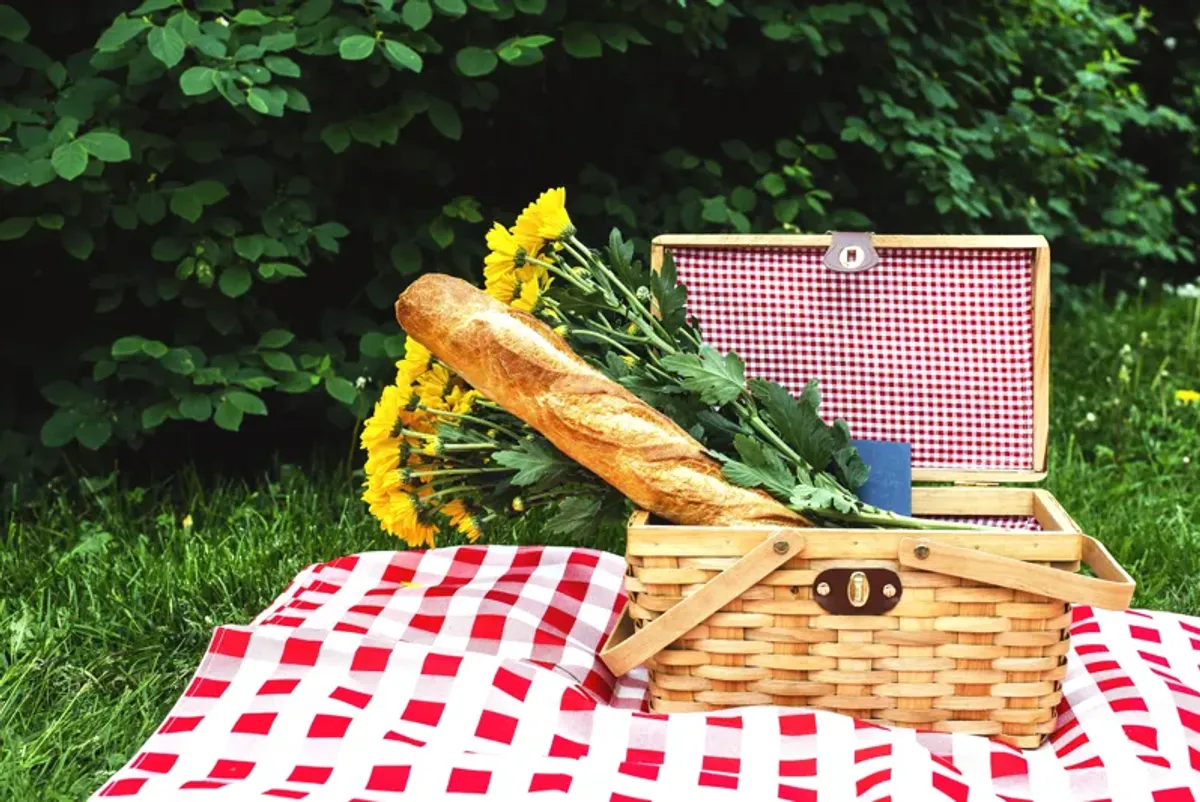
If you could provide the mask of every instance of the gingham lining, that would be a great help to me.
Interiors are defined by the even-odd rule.
[[[913,467],[970,470],[1033,470],[1032,249],[879,249],[880,264],[866,272],[850,274],[831,271],[822,265],[823,248],[762,247],[672,247],[680,282],[688,288],[688,312],[699,320],[704,340],[722,351],[734,350],[746,361],[748,374],[771,378],[798,394],[811,377],[820,381],[823,417],[845,419],[856,437],[912,443]]]

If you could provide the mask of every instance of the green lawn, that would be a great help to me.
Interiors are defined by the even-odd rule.
[[[247,622],[305,565],[355,551],[396,548],[366,517],[349,479],[289,469],[252,487],[226,483],[214,487],[187,473],[171,489],[96,489],[85,504],[54,501],[5,520],[5,546],[0,556],[0,766],[0,799],[80,800],[97,788],[145,739],[183,689],[216,624]],[[1113,306],[1083,293],[1054,310],[1051,478],[1046,483],[1083,527],[1103,540],[1139,581],[1136,606],[1200,615],[1200,433],[1200,405],[1178,406],[1173,399],[1176,388],[1200,389],[1200,310],[1195,302],[1170,297],[1162,304],[1127,298]],[[506,542],[537,542],[535,526],[524,526]],[[615,537],[599,547],[620,549]]]

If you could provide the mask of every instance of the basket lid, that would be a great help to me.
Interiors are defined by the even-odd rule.
[[[723,351],[736,351],[747,364],[747,373],[774,380],[798,395],[810,378],[820,382],[822,418],[844,418],[855,438],[900,441],[912,444],[913,481],[1032,482],[1044,477],[1048,425],[1049,297],[1049,245],[1043,236],[906,235],[664,235],[653,240],[652,259],[656,268],[670,250],[680,281],[688,289],[688,313],[698,321],[704,341]],[[867,246],[869,259],[852,249],[838,267],[837,248]]]

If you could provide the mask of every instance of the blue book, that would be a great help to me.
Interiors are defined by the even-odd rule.
[[[911,515],[912,487],[911,444],[896,442],[869,440],[853,440],[852,444],[856,447],[862,459],[870,468],[868,480],[858,491],[859,497],[868,504],[906,516]]]

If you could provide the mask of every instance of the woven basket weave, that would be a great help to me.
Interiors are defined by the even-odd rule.
[[[1047,491],[1021,488],[947,487],[914,490],[914,515],[1006,523],[994,532],[675,527],[637,511],[628,526],[625,615],[601,652],[602,660],[618,675],[644,664],[649,672],[651,709],[656,712],[707,711],[764,704],[821,708],[888,725],[993,736],[1020,748],[1036,748],[1055,728],[1068,649],[1071,602],[1123,610],[1130,602],[1135,583],[1099,543],[1083,534]],[[885,238],[893,249],[870,278],[830,276],[820,264],[830,237],[675,237],[656,240],[656,263],[661,263],[663,240],[687,252],[679,274],[716,326],[701,326],[708,342],[743,353],[753,373],[798,386],[821,366],[850,365],[851,380],[821,382],[842,391],[831,402],[855,431],[882,438],[898,431],[913,444],[914,480],[1033,481],[1043,476],[1047,422],[1047,249],[1040,238]],[[947,314],[935,348],[890,348],[916,361],[914,386],[896,395],[876,394],[874,382],[896,388],[895,365],[880,359],[877,378],[853,355],[871,350],[882,320],[892,320],[915,339],[940,325],[944,293],[986,304],[1003,296],[1003,314],[981,314],[967,305]],[[974,329],[977,320],[1015,320],[1022,333],[1003,342],[1002,405],[971,399],[995,385],[997,346]],[[779,334],[789,317],[806,313],[790,304],[789,293],[822,299],[812,314],[823,316],[796,344]],[[857,345],[823,344],[814,331],[859,335]],[[880,290],[907,297],[874,303]],[[920,274],[911,289],[904,270]],[[1077,573],[1085,563],[1096,576]]]

